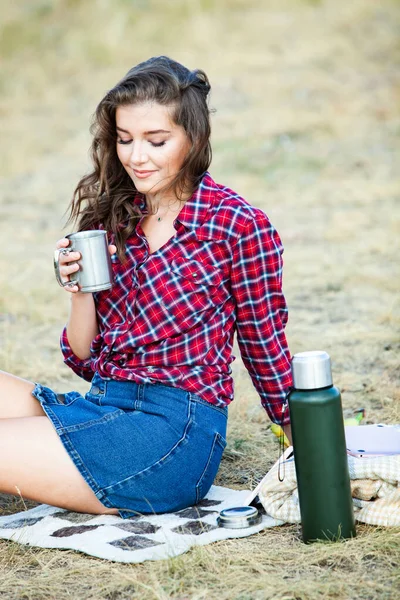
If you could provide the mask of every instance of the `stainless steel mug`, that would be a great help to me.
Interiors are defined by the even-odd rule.
[[[113,275],[110,255],[108,249],[107,232],[103,230],[90,230],[70,234],[65,237],[70,240],[70,245],[66,248],[57,249],[54,254],[54,266],[56,278],[60,286],[64,287],[71,284],[78,285],[81,292],[87,293],[110,289],[113,284]],[[66,254],[72,251],[81,253],[81,258],[77,261],[80,268],[76,273],[72,273],[69,281],[63,282],[61,278],[59,260],[60,254]]]

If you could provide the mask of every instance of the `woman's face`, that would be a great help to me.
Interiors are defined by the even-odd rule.
[[[190,141],[183,127],[172,122],[170,114],[171,109],[155,102],[146,102],[146,103],[121,106],[116,109],[117,151],[119,159],[134,183],[137,190],[149,197],[157,194],[158,200],[162,202],[162,192],[170,183],[179,171],[190,148]]]

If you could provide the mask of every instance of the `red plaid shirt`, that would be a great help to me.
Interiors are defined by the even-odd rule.
[[[206,173],[197,189],[181,210],[175,221],[176,234],[156,252],[151,253],[140,222],[126,244],[126,261],[123,265],[115,254],[112,258],[115,282],[111,290],[95,293],[99,333],[92,342],[90,359],[81,360],[71,351],[65,329],[60,340],[65,362],[78,375],[90,381],[95,370],[103,377],[140,383],[161,383],[185,389],[216,405],[225,406],[233,400],[233,383],[230,364],[234,359],[232,352],[235,329],[243,361],[260,396],[262,404],[273,421],[281,423],[283,399],[291,383],[290,356],[284,332],[287,316],[287,309],[282,290],[282,245],[278,235],[263,212],[252,206],[231,190],[218,184]],[[132,200],[146,213],[145,197],[137,192]],[[284,422],[289,423],[289,416],[286,410]]]

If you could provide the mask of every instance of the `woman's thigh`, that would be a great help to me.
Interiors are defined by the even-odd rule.
[[[33,383],[2,371],[0,371],[0,419],[23,417],[45,416],[45,413],[37,399],[33,397],[31,393],[35,387]]]
[[[75,511],[99,514],[111,513],[116,514],[115,510],[106,508],[97,498],[80,473],[69,456],[47,416],[41,417],[13,418],[0,421],[0,492],[18,495],[38,502],[45,503]]]

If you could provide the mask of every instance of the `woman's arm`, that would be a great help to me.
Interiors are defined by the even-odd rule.
[[[89,358],[91,343],[98,333],[98,328],[95,305],[92,293],[75,293],[71,295],[71,304],[70,313],[66,328],[68,340],[72,351],[79,359],[83,360]]]
[[[98,333],[98,329],[95,304],[92,293],[81,293],[78,286],[73,284],[65,285],[70,280],[79,269],[78,261],[81,255],[78,252],[73,251],[65,253],[60,253],[58,258],[60,267],[60,273],[65,286],[64,290],[71,293],[71,304],[69,317],[66,330],[70,350],[75,354],[78,359],[83,360],[87,359],[90,355],[90,350],[91,342]],[[69,247],[70,242],[67,238],[63,238],[57,241],[56,247],[58,250],[65,249]]]
[[[80,293],[78,285],[65,285],[64,290],[71,293],[71,307],[68,322],[61,335],[61,348],[65,363],[76,373],[88,381],[92,379],[93,373],[90,362],[90,351],[92,342],[99,333],[94,299],[92,293]],[[71,277],[79,268],[77,262],[80,257],[79,253],[71,252],[66,254],[61,253],[59,257],[60,271],[63,282],[67,283]],[[67,248],[70,242],[66,237],[57,242],[57,249]],[[109,245],[109,251],[112,256],[116,251],[116,245]]]
[[[287,320],[287,307],[282,291],[282,256],[283,249],[279,236],[263,212],[259,211],[256,218],[250,218],[237,243],[234,251],[231,278],[232,290],[236,303],[237,339],[243,361],[260,396],[262,404],[273,422],[287,426],[290,421],[289,412],[286,403],[286,394],[292,383],[290,364],[290,355],[284,331]],[[285,405],[285,414],[281,411]]]

